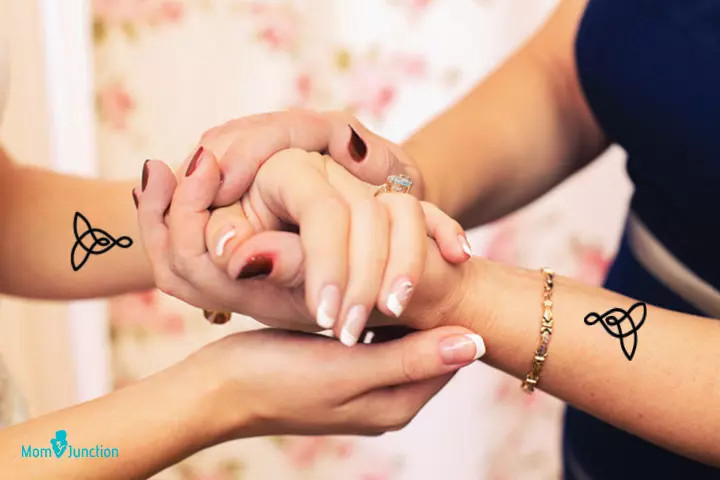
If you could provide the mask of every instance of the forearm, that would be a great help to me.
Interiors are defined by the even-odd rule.
[[[637,301],[600,288],[584,285],[564,277],[556,277],[553,298],[554,327],[547,360],[539,384],[540,388],[577,407],[614,425],[679,453],[704,461],[720,465],[720,375],[720,358],[716,350],[720,341],[720,321],[679,313],[647,305],[646,321],[639,330],[636,354],[630,362],[623,354],[619,339],[611,337],[600,324],[586,325],[583,318],[590,312],[603,313],[613,308],[629,309]],[[475,259],[472,263],[462,289],[466,296],[451,322],[470,325],[485,338],[487,349],[484,361],[521,379],[530,369],[533,353],[538,346],[543,282],[541,273]],[[622,330],[630,330],[626,322]]]
[[[136,215],[131,196],[132,183],[107,181],[63,175],[41,169],[14,165],[6,157],[2,162],[2,188],[0,192],[0,292],[38,298],[74,298],[104,296],[151,287],[153,282],[149,264],[141,244]],[[101,255],[93,255],[79,271],[73,271],[70,260],[71,250],[76,241],[73,229],[75,211],[82,213],[93,227],[101,228],[115,237],[128,236],[135,241],[130,248],[113,248]]]
[[[607,146],[607,141],[592,116],[581,91],[576,72],[573,49],[577,25],[585,5],[584,0],[565,0],[540,32],[497,70],[479,84],[471,93],[408,140],[404,148],[418,162],[425,183],[426,199],[438,205],[452,216],[464,215],[464,223],[475,225],[500,217],[535,199],[595,157]]]
[[[223,436],[216,427],[217,421],[212,418],[209,386],[188,365],[181,364],[99,399],[79,405],[0,430],[0,470],[16,478],[97,479],[120,479],[145,478],[220,440]],[[73,459],[68,447],[57,459],[54,453],[48,452],[53,458],[22,457],[23,446],[37,448],[51,448],[50,440],[58,429],[67,431],[67,442],[72,448]],[[104,449],[117,449],[116,455],[105,458],[75,458],[76,453],[84,447],[93,450],[97,444]]]

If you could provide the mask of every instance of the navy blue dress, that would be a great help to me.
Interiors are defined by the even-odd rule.
[[[597,120],[608,136],[628,151],[627,171],[634,185],[631,212],[677,260],[707,284],[720,290],[720,0],[590,0],[577,34],[576,55],[579,79],[589,104]],[[662,449],[568,406],[566,414],[563,446],[566,479],[720,479],[720,471]],[[650,272],[629,240],[627,228],[618,255],[606,279],[606,288],[668,309],[709,316],[705,311]]]

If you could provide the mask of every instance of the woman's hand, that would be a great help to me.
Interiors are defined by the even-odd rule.
[[[467,243],[459,225],[434,208],[427,211],[427,225],[417,201],[408,195],[384,194],[372,200],[373,187],[358,181],[335,163],[297,150],[294,158],[281,155],[280,168],[266,169],[264,195],[271,203],[275,197],[270,193],[297,185],[299,195],[306,193],[304,200],[273,205],[273,212],[260,194],[255,200],[228,208],[241,217],[246,209],[250,216],[235,225],[221,225],[220,240],[207,252],[204,231],[210,215],[208,210],[220,182],[220,171],[211,153],[200,148],[177,179],[162,162],[150,161],[144,166],[142,191],[136,191],[143,240],[160,289],[189,303],[210,310],[235,311],[260,319],[270,326],[307,330],[314,329],[306,319],[316,317],[323,328],[329,328],[337,318],[346,285],[354,286],[347,298],[355,301],[342,311],[344,321],[336,323],[336,333],[341,337],[351,308],[361,304],[364,312],[353,309],[352,329],[345,329],[346,344],[355,342],[377,297],[385,314],[398,316],[406,304],[415,281],[422,276],[427,239],[424,232],[428,226],[449,261],[461,262],[469,258]],[[304,273],[288,278],[279,267],[271,279],[281,279],[280,283],[235,279],[268,270],[268,250],[231,267],[236,270],[231,278],[213,264],[212,257],[223,257],[224,251],[217,254],[219,243],[239,244],[257,231],[278,229],[284,226],[282,220],[303,224],[305,244],[291,248],[278,248],[279,254],[309,253],[307,277],[314,288],[303,288]],[[355,245],[348,250],[348,226],[351,219],[364,221],[365,231],[356,229]],[[344,174],[340,192],[335,190],[324,177],[326,171]],[[346,270],[354,258],[359,267],[346,280]],[[289,233],[276,232],[276,237],[293,238]],[[285,264],[282,257],[274,259],[277,265]],[[335,285],[328,296],[326,285]],[[300,159],[313,159],[313,165]],[[328,222],[333,214],[337,220]]]
[[[425,199],[425,183],[417,163],[398,145],[369,131],[354,117],[343,112],[317,112],[309,110],[291,110],[254,115],[233,120],[207,131],[201,138],[200,145],[212,152],[218,160],[224,180],[213,201],[213,206],[225,206],[234,203],[246,192],[263,163],[276,153],[289,148],[296,148],[311,152],[327,153],[356,177],[372,184],[383,184],[389,175],[405,174],[414,180],[412,194],[420,199]]]
[[[388,193],[374,196],[375,187],[358,180],[342,167],[319,154],[290,149],[276,154],[264,164],[250,188],[239,204],[214,210],[208,223],[206,243],[212,260],[239,281],[271,283],[306,296],[308,313],[296,319],[310,321],[312,311],[321,327],[333,329],[344,344],[353,345],[357,340],[374,306],[383,314],[397,320],[411,303],[415,316],[403,316],[402,322],[417,327],[428,328],[435,325],[426,320],[437,316],[422,315],[431,307],[447,308],[464,273],[443,260],[437,245],[453,263],[461,263],[468,259],[465,236],[460,226],[434,206],[421,202],[406,194]],[[416,294],[418,302],[410,302],[411,294],[422,279],[422,289]],[[282,231],[291,225],[298,225],[301,235]],[[263,280],[249,280],[260,275]],[[325,296],[330,288],[333,296]]]
[[[413,333],[401,339],[349,349],[324,336],[275,330],[262,330],[231,335],[207,346],[187,359],[183,376],[185,381],[198,377],[198,388],[211,393],[203,402],[201,416],[212,437],[225,439],[276,434],[346,434],[375,435],[404,427],[418,412],[447,382],[458,369],[471,363],[485,352],[478,336],[461,327],[443,327],[437,329]]]

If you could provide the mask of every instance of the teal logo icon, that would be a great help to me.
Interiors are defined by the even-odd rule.
[[[68,446],[67,437],[67,432],[64,430],[58,430],[55,435],[55,437],[50,439],[50,442],[56,457],[61,457],[63,453],[64,453]]]
[[[78,458],[117,458],[119,455],[119,449],[106,447],[101,444],[97,444],[91,447],[78,447],[69,444],[67,430],[57,430],[54,437],[50,438],[50,449],[46,446],[40,447],[35,447],[31,445],[21,445],[21,458],[54,458],[67,458],[71,459]]]

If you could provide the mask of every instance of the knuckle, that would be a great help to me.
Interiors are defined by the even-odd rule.
[[[408,382],[414,382],[422,379],[423,375],[422,376],[423,369],[422,360],[416,355],[404,354],[402,358],[402,367],[404,376]]]

